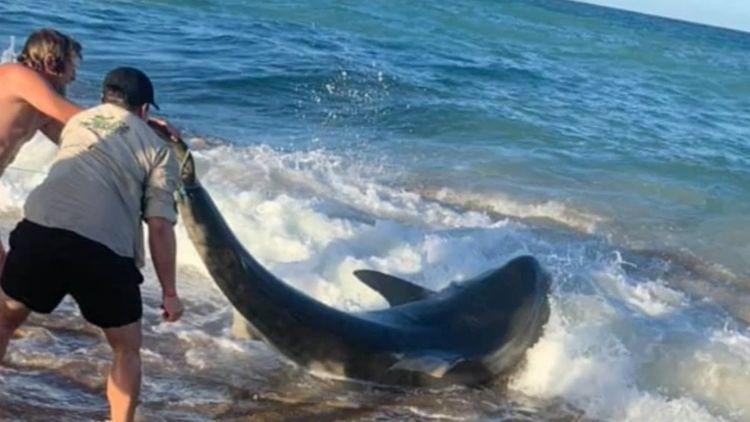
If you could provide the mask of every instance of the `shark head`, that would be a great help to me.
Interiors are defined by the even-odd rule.
[[[197,182],[194,160],[187,144],[182,138],[171,136],[164,127],[149,121],[149,125],[161,139],[170,144],[179,164],[180,172],[180,180],[183,187],[190,186],[194,186]]]

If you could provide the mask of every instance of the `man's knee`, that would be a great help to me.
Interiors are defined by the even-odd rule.
[[[140,321],[138,321],[121,327],[107,328],[103,330],[108,341],[114,353],[132,356],[138,356],[140,352],[142,342],[141,327]]]
[[[20,326],[26,319],[30,313],[30,309],[28,308],[22,303],[8,297],[5,293],[0,290],[0,329],[11,332]]]

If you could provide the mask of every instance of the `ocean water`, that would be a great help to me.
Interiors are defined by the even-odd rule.
[[[247,249],[281,278],[329,305],[351,310],[385,307],[384,300],[354,279],[352,270],[372,267],[436,288],[474,276],[524,252],[536,255],[554,277],[551,318],[541,338],[512,377],[488,389],[402,390],[316,377],[297,369],[265,344],[231,337],[231,307],[214,285],[179,225],[179,284],[189,309],[180,323],[169,325],[159,321],[158,290],[152,268],[146,268],[144,382],[141,411],[145,420],[484,420],[750,421],[750,171],[750,35],[563,1],[369,2],[336,1],[262,2],[237,0],[56,2],[10,0],[0,3],[0,51],[16,36],[16,50],[33,29],[49,25],[75,36],[84,46],[84,61],[68,95],[80,104],[95,105],[104,72],[120,64],[140,67],[153,78],[163,115],[183,129],[194,149],[203,182]],[[70,301],[49,317],[34,316],[9,347],[8,367],[0,368],[0,420],[104,420],[103,378],[110,355],[96,330],[82,322]],[[42,180],[56,149],[41,138],[29,143],[0,181],[0,234],[6,242],[28,192]]]

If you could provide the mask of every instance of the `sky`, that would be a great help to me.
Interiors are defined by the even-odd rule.
[[[750,0],[575,0],[582,2],[594,4],[676,19],[750,32]]]

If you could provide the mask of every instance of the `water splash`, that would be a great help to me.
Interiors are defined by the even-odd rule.
[[[15,51],[15,36],[10,36],[10,43],[8,49],[4,50],[0,58],[0,63],[12,63],[16,61],[17,55]]]

